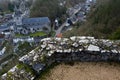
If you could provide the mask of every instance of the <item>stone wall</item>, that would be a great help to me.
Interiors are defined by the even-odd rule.
[[[119,40],[115,41],[102,39],[95,39],[94,37],[78,36],[72,36],[74,37],[66,38],[45,38],[40,41],[41,45],[27,54],[20,58],[19,61],[23,63],[21,64],[17,64],[15,68],[13,68],[2,76],[2,80],[8,80],[6,79],[10,76],[10,78],[14,79],[15,77],[16,79],[19,78],[21,76],[32,76],[27,80],[33,80],[36,76],[36,75],[31,73],[31,71],[35,70],[39,74],[50,65],[55,62],[61,62],[78,61],[112,61],[120,61],[120,42]],[[11,77],[8,73],[10,73],[12,74]],[[18,67],[22,66],[22,69]],[[30,70],[31,69],[32,67],[32,70]],[[25,72],[28,71],[27,73]],[[18,73],[17,75],[15,74]],[[18,74],[21,73],[23,74]],[[24,69],[24,65],[25,67]],[[27,67],[27,71],[26,69]],[[29,68],[29,71],[28,70]]]
[[[53,55],[56,62],[63,62],[76,61],[87,62],[91,62],[106,61],[116,61],[116,62],[120,61],[120,54],[118,53],[104,52],[105,53],[97,52],[92,51],[94,52],[88,51],[83,51],[79,52],[67,53],[56,53]]]

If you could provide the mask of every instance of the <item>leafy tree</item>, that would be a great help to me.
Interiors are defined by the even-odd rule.
[[[8,8],[12,13],[14,10],[14,5],[11,3],[8,4]]]
[[[8,0],[1,0],[0,3],[0,7],[2,10],[3,11],[8,11],[8,4],[11,2]]]
[[[116,30],[110,37],[112,39],[120,39],[120,28]]]
[[[40,17],[47,16],[48,17],[52,20],[53,20],[57,17],[61,17],[62,15],[62,14],[66,13],[66,8],[62,6],[59,5],[59,0],[36,0],[36,1],[33,5],[32,9],[31,10],[31,17]]]

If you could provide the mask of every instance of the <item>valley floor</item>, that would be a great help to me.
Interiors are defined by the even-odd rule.
[[[41,79],[38,80],[120,80],[120,64],[116,63],[112,63],[96,62],[79,62],[81,63],[76,63],[73,65],[61,64],[50,70],[51,71],[46,74],[44,75],[43,76]]]

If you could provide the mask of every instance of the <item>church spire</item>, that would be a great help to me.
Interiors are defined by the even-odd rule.
[[[17,6],[15,4],[14,8],[14,12],[17,11]]]
[[[20,6],[19,7],[20,11],[24,13],[26,10],[26,4],[25,0],[20,0]]]

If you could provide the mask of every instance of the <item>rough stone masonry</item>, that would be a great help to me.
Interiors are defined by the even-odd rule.
[[[55,62],[61,62],[78,61],[120,61],[120,40],[115,40],[117,41],[112,40],[98,39],[93,38],[95,37],[79,36],[72,36],[74,37],[66,38],[45,38],[40,41],[40,46],[30,52],[19,59],[20,63],[22,62],[22,64],[19,64],[14,67],[8,71],[8,72],[3,75],[2,76],[2,80],[7,80],[9,78],[16,80],[17,80],[22,76],[23,77],[29,76],[28,79],[29,80],[35,80],[33,79],[37,76],[31,72],[34,71],[33,70],[39,73],[39,74],[46,69],[46,67]],[[29,71],[27,70],[32,68],[32,71],[30,69]]]

